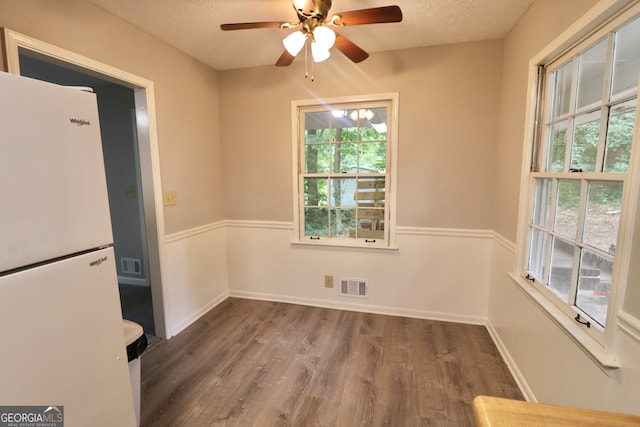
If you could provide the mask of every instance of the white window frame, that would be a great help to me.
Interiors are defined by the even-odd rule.
[[[640,188],[640,109],[637,101],[634,137],[629,169],[624,178],[623,207],[619,222],[616,256],[613,273],[613,281],[608,306],[605,328],[594,325],[590,328],[574,320],[579,311],[566,304],[559,304],[559,299],[543,285],[527,279],[526,274],[529,251],[529,223],[532,210],[534,184],[532,168],[532,162],[537,155],[534,151],[537,135],[538,109],[544,101],[540,95],[544,81],[537,75],[540,65],[551,65],[559,56],[572,55],[585,50],[632,18],[640,15],[640,3],[626,0],[602,0],[532,59],[529,64],[529,77],[521,183],[515,270],[511,277],[589,356],[605,370],[619,367],[615,352],[616,321],[621,306],[630,263],[631,241]],[[606,173],[592,178],[605,179]],[[585,179],[590,179],[589,174],[583,174]],[[543,173],[551,177],[554,173]]]
[[[385,249],[397,249],[396,240],[396,206],[398,134],[399,93],[381,93],[376,94],[318,99],[294,100],[291,104],[293,192],[293,216],[294,234],[292,243],[306,245]],[[322,237],[312,239],[304,234],[303,216],[304,202],[303,168],[304,154],[304,130],[300,127],[300,111],[312,107],[320,107],[335,106],[337,110],[342,106],[351,106],[355,104],[385,102],[389,103],[387,130],[387,169],[385,173],[385,237],[381,239]]]

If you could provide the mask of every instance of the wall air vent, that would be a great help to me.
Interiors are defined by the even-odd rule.
[[[348,278],[342,278],[341,283],[340,294],[344,296],[364,298],[368,298],[368,282],[366,279]]]
[[[140,259],[127,258],[121,257],[121,269],[122,273],[127,274],[140,275],[142,274],[141,267],[141,263]]]

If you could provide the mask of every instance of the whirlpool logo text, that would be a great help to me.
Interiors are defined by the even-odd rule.
[[[69,118],[70,122],[77,125],[78,126],[90,125],[91,124],[89,120],[80,119],[74,118]]]

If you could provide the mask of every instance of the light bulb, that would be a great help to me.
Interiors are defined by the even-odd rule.
[[[313,33],[315,42],[322,48],[328,50],[334,45],[336,38],[335,32],[328,28],[324,26],[319,26],[314,29]]]
[[[352,110],[349,116],[351,120],[355,121],[359,118],[362,119],[366,119],[370,121],[374,116],[375,118],[375,113],[372,111],[368,109],[361,109],[357,110]]]
[[[283,44],[285,48],[292,56],[296,56],[305,44],[306,38],[305,34],[300,31],[297,31],[287,36],[283,41]]]
[[[311,45],[312,57],[313,55],[314,62],[321,62],[329,58],[330,54],[329,50],[325,49],[320,46],[315,42],[312,42]]]
[[[375,115],[372,110],[366,110],[365,117],[366,119],[370,121]]]
[[[313,5],[311,0],[293,0],[294,7],[298,10],[311,10],[313,9]]]

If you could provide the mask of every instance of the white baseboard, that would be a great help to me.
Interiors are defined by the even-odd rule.
[[[407,309],[366,304],[353,303],[346,301],[325,300],[287,296],[288,295],[281,295],[231,290],[229,294],[230,297],[296,304],[309,306],[352,311],[406,317],[460,323],[484,325],[488,322],[486,318],[475,316],[467,316],[456,314]]]
[[[526,380],[514,361],[498,333],[490,322],[487,322],[485,326],[494,342],[518,386],[524,397],[529,402],[538,402],[533,392],[529,386]]]
[[[170,332],[168,338],[170,338],[176,335],[185,329],[196,321],[212,309],[224,301],[230,296],[228,292],[223,292],[214,299],[209,302],[191,315],[185,319],[182,320],[175,325]]]

